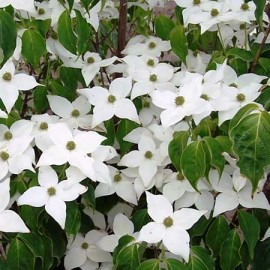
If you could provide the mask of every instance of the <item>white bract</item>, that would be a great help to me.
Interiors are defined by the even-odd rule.
[[[183,208],[180,210],[173,212],[173,208],[167,198],[162,195],[154,195],[146,191],[148,210],[149,215],[154,221],[145,225],[141,230],[137,241],[144,241],[155,244],[161,241],[168,250],[174,254],[182,257],[185,261],[189,260],[190,249],[189,245],[190,239],[189,235],[186,230],[190,229],[200,218],[206,211],[200,211],[193,209]]]

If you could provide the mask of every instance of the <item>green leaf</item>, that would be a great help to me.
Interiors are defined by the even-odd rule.
[[[20,270],[25,269],[30,270],[34,270],[35,264],[35,259],[33,254],[32,253],[24,243],[17,238],[14,238],[11,242],[8,250],[7,257],[7,261],[8,269],[13,270]]]
[[[147,260],[141,263],[137,269],[138,270],[160,270],[159,264],[159,260],[157,259],[150,259],[148,260]]]
[[[247,62],[249,62],[253,61],[254,57],[254,56],[251,52],[244,49],[236,48],[230,48],[226,53],[227,56],[233,56],[235,58],[239,58]]]
[[[82,198],[86,201],[85,202],[86,205],[92,207],[90,208],[95,208],[96,204],[95,192],[94,188],[92,184],[89,180],[90,179],[87,179],[82,183],[88,187],[86,188],[88,188],[86,192],[82,194]]]
[[[242,210],[238,210],[237,213],[240,227],[243,233],[244,237],[245,240],[248,246],[250,257],[253,258],[254,256],[254,250],[260,234],[260,225],[257,219],[253,215]]]
[[[225,270],[234,270],[241,262],[240,254],[239,253],[241,245],[241,242],[238,234],[235,228],[229,232],[229,233],[225,241],[222,245],[220,251],[220,264],[222,269]]]
[[[219,142],[223,149],[223,153],[224,152],[230,153],[231,151],[232,143],[230,139],[228,138],[230,137],[224,136],[218,136],[214,139]]]
[[[77,10],[75,10],[76,16],[76,23],[77,41],[77,48],[78,54],[81,54],[85,52],[87,48],[88,45],[88,41],[90,37],[90,31],[89,26],[86,20],[82,17],[81,13]]]
[[[140,263],[140,259],[138,250],[138,246],[137,244],[133,244],[133,245],[128,246],[121,250],[118,254],[116,258],[116,260],[117,270],[124,270],[128,269],[132,270],[136,270]]]
[[[59,18],[58,23],[58,38],[60,43],[69,51],[74,54],[78,53],[77,52],[76,49],[77,39],[73,31],[72,26],[69,10],[65,10],[61,15]]]
[[[181,165],[182,171],[184,175],[188,180],[192,186],[193,188],[197,190],[197,181],[205,175],[206,166],[205,157],[205,153],[201,142],[197,141],[191,143],[187,146],[183,152],[181,159]]]
[[[270,238],[269,238],[264,241],[263,242],[259,241],[255,249],[254,258],[251,269],[254,270],[261,270],[265,269],[269,270],[270,268],[270,255],[269,257],[270,251]]]
[[[4,59],[4,54],[2,49],[0,46],[0,65]]]
[[[0,47],[3,53],[3,58],[0,62],[3,65],[13,54],[16,47],[16,43],[17,33],[15,21],[11,15],[5,11],[1,9],[0,12]]]
[[[214,270],[215,268],[213,259],[204,248],[197,246],[193,246],[191,249],[191,254],[190,259],[188,263],[188,269],[191,270]]]
[[[256,6],[255,15],[256,19],[259,24],[262,30],[263,28],[263,15],[266,2],[266,0],[256,0],[252,1],[254,2]]]
[[[23,205],[22,207],[21,205],[20,215],[30,229],[31,230],[37,230],[40,226],[39,218],[42,213],[43,209],[44,208],[38,207],[34,207],[27,205]]]
[[[148,209],[140,209],[142,210],[135,211],[135,212],[132,217],[131,220],[133,222],[134,226],[134,230],[136,231],[140,231],[143,226],[147,224],[150,220],[147,210]]]
[[[36,31],[30,29],[26,29],[28,30],[25,30],[22,36],[22,56],[34,67],[38,67],[40,62],[40,58],[45,54],[46,50],[46,44],[44,39],[40,33]]]
[[[175,259],[171,258],[170,258],[166,260],[167,266],[167,270],[187,270],[188,268],[181,262]]]
[[[36,112],[40,114],[41,113],[45,111],[49,106],[49,105],[47,97],[48,93],[46,87],[42,86],[37,86],[34,91],[33,96],[35,108]]]
[[[260,95],[255,101],[256,102],[262,104],[265,110],[269,111],[270,109],[270,87],[268,87],[270,86],[266,87]]]
[[[83,86],[84,84],[84,80],[82,76],[81,71],[80,69],[73,68],[62,66],[60,68],[60,78],[64,85],[64,86],[73,91],[77,91],[76,90],[78,87],[78,82],[80,82]]]
[[[70,235],[76,235],[80,229],[81,223],[81,213],[79,208],[77,202],[73,201],[74,202],[68,202],[67,205],[66,214],[67,212],[65,227],[66,233]]]
[[[73,91],[62,85],[56,81],[51,81],[49,85],[52,89],[53,94],[64,97],[67,99],[71,102],[75,100],[76,96],[76,95],[75,91]]]
[[[136,123],[132,121],[127,119],[122,119],[124,120],[121,120],[116,132],[116,138],[120,146],[120,150],[121,156],[122,156],[127,153],[133,144],[129,142],[123,140],[124,137],[134,129],[140,126]]]
[[[196,236],[200,236],[204,235],[205,232],[209,224],[211,223],[211,219],[206,219],[205,215],[204,217],[203,215],[192,227],[190,230],[190,234],[192,237]]]
[[[187,145],[187,143],[189,136],[189,132],[187,131],[181,131],[176,133],[173,139],[169,144],[168,150],[170,159],[171,159],[172,163],[179,173],[180,171],[181,173],[181,165],[180,161],[181,161],[182,154]]]
[[[220,251],[221,243],[223,243],[227,236],[230,230],[229,226],[226,220],[223,216],[219,215],[214,221],[209,228],[208,231],[206,235],[206,243],[211,249],[215,255],[216,257]]]
[[[184,26],[180,25],[172,29],[170,35],[170,41],[173,52],[179,57],[181,61],[186,62],[186,57],[188,54],[188,49],[187,42],[185,34],[185,30]]]
[[[253,188],[253,192],[257,189],[258,183],[264,176],[264,168],[270,164],[270,150],[269,146],[270,136],[270,117],[267,112],[263,111],[263,112],[251,114],[245,117],[231,130],[230,134],[230,138],[233,142],[233,151],[239,158],[237,164],[240,168],[240,172],[247,177],[251,181]]]
[[[210,156],[210,162],[211,166],[212,166],[218,170],[219,174],[220,177],[222,173],[224,168],[225,162],[225,160],[222,154],[224,150],[223,149],[223,148],[218,141],[213,138],[209,137],[204,137],[203,140],[204,144],[207,148],[209,152]]]
[[[156,35],[162,39],[165,40],[170,40],[170,34],[171,30],[175,27],[175,24],[173,20],[171,20],[168,16],[162,15],[158,15],[160,16],[157,16],[154,22],[155,23],[155,27]]]

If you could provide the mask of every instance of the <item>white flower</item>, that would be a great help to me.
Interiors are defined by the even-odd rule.
[[[135,122],[139,123],[139,119],[137,113],[136,108],[132,101],[125,97],[129,95],[132,87],[132,83],[131,76],[127,78],[118,78],[112,81],[108,90],[102,87],[97,86],[90,89],[80,89],[76,91],[81,94],[87,97],[90,103],[95,106],[93,112],[93,117],[92,128],[98,125],[104,121],[111,119],[115,115],[120,118],[125,118]]]
[[[15,68],[14,63],[10,62],[5,63],[5,64],[0,71],[0,98],[1,98],[8,113],[10,112],[17,99],[19,95],[19,90],[23,91],[32,89],[38,85],[38,84],[33,76],[28,75],[24,74],[15,74]]]
[[[0,183],[0,231],[5,232],[17,232],[26,233],[30,232],[26,226],[25,225],[23,221],[18,214],[13,211],[9,210],[5,210],[9,203],[10,199],[10,179],[8,178],[6,179]]]
[[[102,237],[106,236],[106,233],[101,231],[95,230],[91,230],[83,237],[80,233],[76,235],[75,239],[69,247],[66,255],[64,261],[65,269],[70,270],[76,267],[80,267],[81,269],[94,270],[98,269],[99,262],[112,262],[112,257],[109,252],[104,251],[99,248],[96,244]]]
[[[53,145],[44,151],[39,160],[37,166],[58,165],[62,165],[68,162],[69,164],[78,168],[82,171],[82,173],[94,181],[98,180],[94,167],[95,159],[87,155],[94,152],[106,138],[93,131],[82,131],[72,132],[68,126],[64,123],[57,123],[52,126],[48,132]],[[108,169],[103,173],[103,177],[106,173],[107,177],[101,178],[98,179],[104,182],[109,183],[110,181],[109,173]],[[104,170],[108,167],[104,166],[106,167],[102,169]]]
[[[200,218],[206,211],[199,211],[194,209],[184,208],[180,210],[173,212],[173,208],[167,199],[167,198],[162,195],[154,195],[146,191],[148,210],[148,214],[154,221],[147,224],[142,228],[138,237],[137,241],[144,241],[155,244],[162,241],[165,247],[171,252],[176,255],[180,256],[187,262],[189,259],[190,248],[189,247],[190,237],[186,230],[190,229]]]
[[[0,8],[6,7],[10,5],[15,9],[22,10],[30,12],[34,12],[35,10],[34,4],[34,0],[28,0],[24,1],[18,0],[1,0],[0,4]]]
[[[65,226],[66,216],[66,201],[72,201],[76,199],[81,194],[87,191],[86,187],[80,184],[70,185],[69,180],[65,180],[58,183],[58,177],[55,171],[49,166],[44,166],[39,169],[38,182],[40,186],[30,187],[26,192],[22,194],[18,200],[18,205],[30,205],[36,207],[41,207],[45,205],[45,209],[48,214],[59,224],[63,230]]]

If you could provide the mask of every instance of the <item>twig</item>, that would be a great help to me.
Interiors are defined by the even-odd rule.
[[[122,57],[121,51],[124,49],[126,44],[127,20],[127,0],[120,0],[119,20],[118,29],[118,42],[117,55],[118,57]]]
[[[265,32],[264,31],[264,36],[257,52],[255,58],[253,62],[250,70],[252,73],[255,72],[256,67],[258,63],[261,53],[266,41],[268,36],[270,32],[270,24],[269,24]]]

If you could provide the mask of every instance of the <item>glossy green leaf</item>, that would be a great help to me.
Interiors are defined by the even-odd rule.
[[[38,67],[40,62],[40,58],[45,54],[46,50],[46,45],[45,40],[40,33],[34,30],[28,29],[26,30],[25,30],[22,36],[22,54],[25,59],[34,67]]]
[[[0,64],[4,64],[13,54],[16,47],[16,43],[17,33],[15,21],[11,15],[5,11],[1,9],[0,12],[0,47],[3,53],[3,61],[0,61]]]
[[[74,202],[69,202],[67,203],[66,216],[67,214],[66,218],[65,229],[67,234],[72,235],[76,235],[78,232],[80,228],[81,224],[81,213],[79,208],[77,202],[73,201]]]
[[[138,246],[137,244],[133,244],[126,247],[119,252],[116,258],[116,265],[117,265],[116,269],[119,270],[124,270],[128,269],[132,270],[136,270],[140,263],[140,258],[138,250]]]
[[[206,219],[205,215],[204,217],[203,215],[192,227],[190,230],[190,234],[192,237],[196,236],[200,236],[204,235],[205,232],[207,228],[211,222],[211,219]]]
[[[27,205],[22,205],[21,208],[20,215],[25,222],[27,226],[31,230],[37,230],[39,229],[41,225],[39,219],[42,214],[43,208],[39,207],[34,207]]]
[[[204,137],[203,140],[204,144],[207,148],[210,155],[210,165],[217,169],[219,173],[220,177],[222,173],[224,168],[225,162],[225,160],[222,154],[224,150],[223,149],[223,148],[218,141],[213,138],[209,137]]]
[[[88,41],[90,37],[90,31],[89,26],[86,20],[81,14],[78,10],[75,10],[76,16],[76,23],[77,41],[77,48],[78,54],[81,54],[85,52],[87,48],[88,44]]]
[[[82,198],[84,199],[84,204],[85,202],[86,206],[88,206],[92,208],[95,208],[96,203],[95,192],[94,188],[91,182],[87,179],[83,181],[83,184],[87,186],[87,190],[86,192],[82,194]]]
[[[150,220],[150,218],[148,214],[147,209],[140,209],[142,210],[135,211],[134,215],[132,216],[131,221],[133,222],[135,231],[140,231],[143,226],[147,224]]]
[[[197,141],[191,143],[187,146],[183,152],[181,159],[181,168],[184,175],[188,180],[195,190],[196,188],[197,190],[197,181],[205,175],[206,168],[205,155],[204,149],[201,142]]]
[[[81,71],[80,69],[73,68],[62,66],[60,68],[60,79],[64,85],[64,86],[73,91],[74,91],[78,88],[78,84],[81,83],[84,87],[84,80],[82,76]]]
[[[220,251],[221,243],[223,243],[227,236],[230,230],[229,226],[225,218],[221,215],[214,220],[214,221],[209,228],[206,235],[206,243],[211,249],[215,255],[216,257]]]
[[[140,126],[136,123],[132,121],[127,119],[122,119],[124,120],[121,120],[116,132],[116,138],[120,146],[120,152],[122,156],[127,153],[133,144],[124,140],[123,138],[134,129]]]
[[[236,229],[232,229],[229,233],[226,239],[223,243],[220,250],[220,264],[222,269],[225,270],[234,270],[241,262],[240,254],[239,253],[241,245],[241,241]]]
[[[255,0],[252,2],[254,2],[256,6],[255,15],[256,19],[262,29],[263,27],[263,15],[266,2],[266,0]]]
[[[35,107],[37,113],[41,113],[45,111],[49,106],[48,100],[47,97],[48,93],[46,87],[42,86],[37,86],[34,91],[33,95],[34,99],[34,103]]]
[[[52,89],[53,94],[64,97],[65,98],[69,100],[70,102],[74,101],[77,96],[76,95],[75,91],[73,91],[69,89],[68,88],[63,86],[63,85],[56,81],[51,81],[49,85]]]
[[[231,130],[230,134],[230,138],[233,142],[233,151],[239,158],[237,164],[240,168],[240,172],[248,178],[249,178],[251,182],[253,187],[253,191],[255,191],[258,185],[259,180],[261,180],[264,176],[264,168],[270,164],[270,150],[269,146],[270,136],[270,117],[267,112],[263,111],[263,112],[251,114],[245,117]]]
[[[270,109],[270,87],[268,87],[270,86],[266,87],[260,95],[255,101],[256,102],[262,104],[265,110],[269,111]]]
[[[155,23],[155,27],[156,35],[162,39],[165,40],[169,40],[170,38],[170,34],[171,30],[175,27],[175,24],[173,20],[171,20],[168,16],[162,15],[158,15],[160,16],[157,16],[154,23]]]
[[[216,139],[215,140],[219,142],[223,149],[223,153],[224,152],[230,153],[231,151],[232,143],[228,136],[218,136],[214,138]]]
[[[137,269],[135,270],[160,270],[159,264],[159,260],[157,259],[150,259],[148,260],[147,260],[141,263]]]
[[[0,65],[4,59],[4,54],[2,48],[0,48]]]
[[[178,260],[171,258],[170,258],[166,260],[167,268],[167,270],[186,270],[188,269],[187,266],[183,264],[183,263]]]
[[[254,255],[254,259],[252,263],[251,269],[254,270],[260,270],[265,269],[269,270],[270,268],[270,255],[269,257],[270,251],[270,238],[269,238],[264,241],[263,242],[259,241],[255,249]]]
[[[254,251],[256,244],[258,241],[260,233],[260,225],[258,221],[255,216],[242,210],[238,210],[237,214],[238,216],[239,224],[244,236],[244,238],[248,246],[250,257],[253,258],[254,256]]]
[[[189,132],[187,131],[181,131],[176,133],[173,139],[169,144],[168,150],[169,156],[171,160],[172,163],[179,173],[180,171],[181,173],[181,159],[184,149],[186,148],[189,137]]]
[[[188,51],[187,42],[185,34],[185,27],[181,25],[179,25],[172,29],[170,35],[170,41],[173,52],[179,57],[181,61],[185,62],[186,60],[186,56],[188,55]]]
[[[34,270],[35,264],[35,258],[31,251],[29,249],[22,241],[17,238],[14,238],[11,242],[8,250],[7,257],[7,261],[8,269],[17,270],[27,269],[28,270]]]
[[[247,62],[249,62],[253,61],[254,57],[254,56],[251,52],[244,49],[238,48],[230,48],[226,53],[227,57],[232,56],[235,58],[239,58]]]
[[[77,39],[73,31],[72,26],[69,10],[65,10],[61,15],[59,18],[58,23],[58,38],[60,43],[69,51],[74,54],[78,53],[76,49]]]
[[[193,246],[191,249],[190,259],[187,266],[189,270],[214,270],[215,268],[213,259],[205,249],[201,247],[197,246]]]

